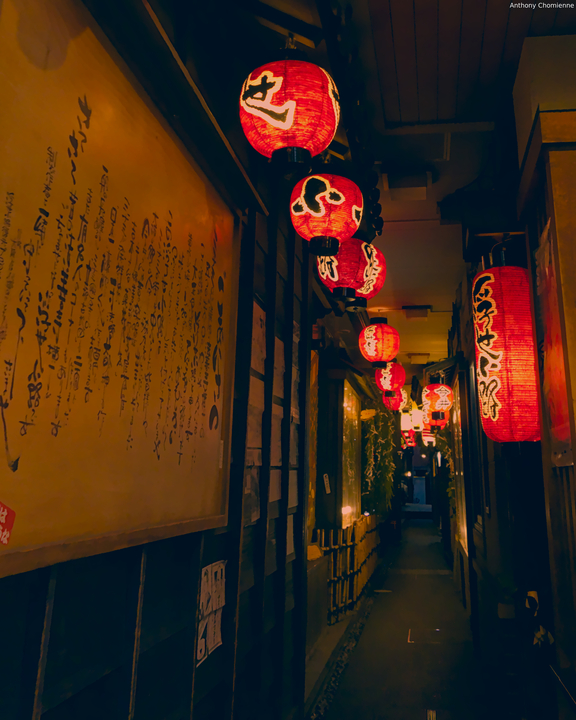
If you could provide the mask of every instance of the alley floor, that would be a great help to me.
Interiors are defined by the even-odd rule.
[[[439,533],[431,520],[411,519],[405,522],[401,545],[385,561],[373,581],[374,603],[362,634],[346,668],[332,702],[324,717],[328,720],[471,720],[495,716],[494,712],[487,713],[480,685],[479,674],[474,655],[469,622],[443,555]]]

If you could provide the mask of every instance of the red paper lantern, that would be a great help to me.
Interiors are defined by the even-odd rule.
[[[377,284],[383,285],[386,274],[386,265],[383,254],[370,244],[353,237],[342,244],[336,256],[322,256],[318,258],[317,263],[319,278],[337,297],[354,298],[357,291],[367,291]]]
[[[376,370],[375,379],[376,384],[383,392],[390,391],[394,391],[402,387],[405,383],[406,375],[404,368],[399,362],[392,362],[385,367],[387,368],[380,368]]]
[[[400,340],[397,330],[387,324],[386,318],[373,319],[370,325],[364,328],[361,332],[359,338],[359,348],[364,358],[371,362],[376,367],[385,367],[385,364],[395,358],[399,350]]]
[[[400,390],[396,390],[394,391],[386,391],[391,393],[389,395],[386,393],[383,394],[383,403],[388,409],[392,411],[396,411],[400,410],[403,398]]]
[[[405,441],[407,447],[416,447],[417,445],[416,436],[415,431],[412,429],[407,431],[402,431],[402,436]]]
[[[335,255],[338,251],[340,242],[348,241],[357,230],[361,222],[363,207],[363,198],[359,187],[349,179],[337,175],[323,174],[308,176],[297,183],[292,192],[290,202],[290,212],[293,225],[298,234],[310,242],[310,252],[319,255]]]
[[[338,125],[340,113],[339,96],[333,80],[325,70],[311,63],[295,60],[282,60],[268,63],[253,71],[243,84],[240,100],[240,119],[245,135],[252,146],[261,154],[270,158],[275,151],[285,148],[299,148],[307,151],[314,156],[324,151],[333,139]]]
[[[437,427],[441,428],[445,427],[448,421],[449,417],[448,413],[452,406],[454,398],[452,389],[446,385],[438,383],[433,383],[426,386],[422,392],[422,407],[424,415],[424,422],[431,427]]]
[[[356,301],[361,300],[360,304],[363,308],[367,307],[367,301],[377,295],[383,287],[386,276],[386,263],[384,255],[377,247],[370,245],[370,251],[374,256],[371,263],[371,273],[365,284],[360,288],[356,290]]]
[[[528,273],[524,268],[506,266],[493,268],[479,273],[473,281],[472,296],[476,351],[476,370],[480,410],[483,428],[487,436],[497,442],[539,441],[540,436],[539,405]]]

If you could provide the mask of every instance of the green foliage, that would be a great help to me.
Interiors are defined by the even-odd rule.
[[[361,490],[362,494],[362,511],[375,512],[384,516],[390,508],[393,493],[395,470],[395,439],[396,419],[393,413],[382,405],[378,407],[374,404],[371,409],[375,410],[375,416],[362,421],[362,441],[364,458]]]

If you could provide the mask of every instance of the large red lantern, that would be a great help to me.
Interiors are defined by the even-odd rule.
[[[361,332],[359,338],[359,348],[364,358],[371,362],[375,367],[385,367],[388,362],[395,358],[399,350],[400,342],[398,331],[387,324],[387,320],[382,318],[372,320],[370,325],[364,328]]]
[[[385,407],[392,411],[396,411],[400,410],[403,398],[400,390],[393,391],[388,391],[383,394],[383,403]]]
[[[323,284],[329,288],[335,296],[342,298],[355,299],[356,292],[368,290],[377,284],[383,285],[386,274],[386,265],[383,254],[373,246],[356,238],[352,238],[342,244],[336,256],[320,256],[317,261],[318,275]],[[352,308],[350,303],[349,309],[360,309],[367,306],[365,300]]]
[[[422,406],[425,424],[433,428],[437,427],[442,429],[447,424],[449,417],[448,413],[452,406],[454,398],[452,389],[447,385],[437,383],[433,383],[426,386],[422,392]]]
[[[240,119],[245,135],[252,146],[261,154],[270,158],[274,152],[284,149],[298,148],[314,156],[324,151],[333,139],[338,125],[340,113],[339,96],[333,80],[325,70],[311,63],[288,59],[269,63],[254,70],[244,82],[240,99]]]
[[[476,370],[480,410],[483,428],[487,436],[497,442],[539,441],[540,436],[539,405],[528,273],[524,268],[503,266],[482,271],[473,279],[472,296],[476,351]]]
[[[304,238],[310,242],[309,249],[313,254],[331,256],[338,252],[340,242],[348,241],[359,227],[362,218],[363,206],[363,198],[359,187],[349,179],[337,175],[323,174],[308,176],[297,183],[292,192],[290,202],[290,214],[295,230]]]
[[[406,374],[404,368],[399,362],[392,362],[384,368],[377,368],[375,375],[375,381],[377,386],[384,392],[394,391],[400,389],[405,384]]]

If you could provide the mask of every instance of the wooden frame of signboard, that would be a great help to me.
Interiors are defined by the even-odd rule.
[[[49,12],[39,1],[37,11],[19,19],[15,4],[7,0],[0,16],[0,87],[14,112],[0,121],[4,160],[0,177],[2,211],[1,326],[3,458],[0,473],[0,504],[16,512],[14,527],[0,547],[0,577],[64,561],[178,535],[226,525],[239,255],[239,224],[80,3],[61,0]]]

